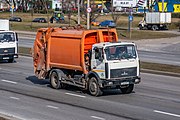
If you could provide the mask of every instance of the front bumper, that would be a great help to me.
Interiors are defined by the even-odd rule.
[[[7,60],[11,59],[18,58],[18,54],[0,54],[0,60]]]
[[[137,84],[141,82],[141,78],[138,76],[134,76],[136,77],[126,77],[114,79],[103,79],[99,80],[99,84],[100,88],[113,87],[119,86],[123,86],[131,84]]]

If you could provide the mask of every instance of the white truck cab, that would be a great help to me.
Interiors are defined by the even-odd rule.
[[[117,42],[119,43],[112,43],[106,42],[108,43],[100,43],[94,44],[92,48],[91,65],[91,69],[99,78],[99,84],[100,88],[112,87],[116,87],[120,88],[123,93],[128,93],[132,92],[134,85],[134,84],[138,84],[140,81],[140,73],[139,58],[137,52],[136,45],[133,43]]]
[[[9,31],[9,20],[0,20],[0,60],[7,60],[9,62],[13,62],[14,60],[14,58],[18,58],[18,40],[17,33],[16,33],[13,31]],[[5,28],[7,29],[4,29]]]

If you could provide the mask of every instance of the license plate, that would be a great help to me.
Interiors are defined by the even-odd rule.
[[[9,59],[9,57],[3,57],[4,60]]]
[[[122,82],[121,85],[129,85],[129,82]]]

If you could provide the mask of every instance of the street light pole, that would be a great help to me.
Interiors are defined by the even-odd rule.
[[[162,0],[162,12],[164,12],[164,0]]]
[[[13,17],[13,11],[14,9],[13,0],[11,0],[11,11],[12,9],[11,13],[12,13],[11,17]]]
[[[91,28],[90,27],[90,14],[87,10],[87,29]],[[90,8],[90,0],[87,0],[87,9]]]
[[[78,0],[78,25],[80,25],[80,0]]]

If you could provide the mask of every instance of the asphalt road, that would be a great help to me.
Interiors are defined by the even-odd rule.
[[[146,51],[138,50],[138,53],[141,61],[148,62],[157,63],[164,64],[175,65],[180,66],[180,52],[176,53],[172,53],[160,52]]]
[[[0,63],[0,113],[1,113],[27,120],[93,120],[157,120],[180,120],[180,78],[167,76],[158,75],[143,73],[141,74],[142,82],[138,85],[136,85],[133,93],[125,95],[121,94],[120,90],[107,90],[103,96],[99,97],[95,97],[91,96],[85,92],[78,89],[79,88],[70,87],[66,89],[57,90],[50,88],[48,80],[38,80],[34,77],[32,63],[32,59],[28,57],[19,57],[15,63]]]

